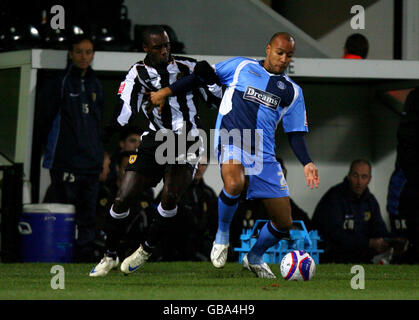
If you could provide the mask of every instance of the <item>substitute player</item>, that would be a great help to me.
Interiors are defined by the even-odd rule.
[[[132,116],[142,111],[149,122],[149,130],[142,135],[141,142],[138,153],[131,156],[120,188],[108,216],[106,245],[107,249],[104,257],[98,265],[94,267],[90,273],[91,277],[104,276],[112,269],[117,267],[119,263],[117,252],[120,239],[129,214],[129,209],[144,191],[155,186],[164,178],[164,185],[162,190],[161,201],[157,209],[158,213],[150,227],[147,239],[133,254],[125,259],[121,265],[121,270],[126,274],[133,272],[146,262],[160,238],[161,234],[170,227],[171,220],[177,213],[177,202],[192,181],[199,159],[202,150],[198,147],[202,141],[199,135],[200,120],[197,111],[198,95],[216,108],[221,100],[221,87],[216,85],[201,87],[192,91],[187,91],[167,100],[167,107],[161,115],[150,107],[147,95],[150,91],[156,91],[193,72],[197,60],[171,55],[168,35],[161,26],[150,26],[143,32],[143,48],[147,54],[144,60],[137,63],[130,69],[118,92],[122,101],[122,108],[117,120],[120,126],[127,124]],[[167,160],[163,157],[164,149],[160,156],[158,152],[164,144],[173,149],[167,151]],[[186,139],[186,148],[180,148],[181,139]],[[164,141],[175,135],[173,143]],[[173,160],[168,157],[173,151]],[[196,152],[186,153],[191,150]]]
[[[282,119],[284,130],[288,136],[291,147],[303,166],[307,185],[311,188],[317,187],[320,181],[317,168],[311,159],[303,136],[308,131],[305,106],[302,90],[285,72],[290,63],[296,48],[294,38],[287,33],[280,32],[273,35],[266,47],[266,58],[261,61],[240,57],[233,58],[216,64],[211,68],[206,62],[199,62],[195,68],[194,74],[177,82],[172,85],[150,95],[154,105],[159,107],[161,113],[164,109],[164,100],[171,95],[176,95],[196,85],[197,80],[208,83],[220,82],[227,87],[222,100],[216,125],[215,144],[217,156],[219,160],[224,187],[219,196],[219,225],[211,253],[211,261],[215,267],[220,268],[226,264],[229,244],[229,228],[245,182],[245,174],[249,177],[248,199],[262,198],[271,220],[261,229],[258,240],[243,260],[243,266],[262,278],[275,278],[274,274],[263,260],[263,256],[267,249],[289,234],[292,223],[289,191],[280,165],[275,158],[275,131],[278,124]],[[250,129],[251,135],[247,134]]]

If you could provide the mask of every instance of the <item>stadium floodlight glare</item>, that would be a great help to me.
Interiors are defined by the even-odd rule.
[[[80,35],[84,34],[84,32],[79,26],[75,25],[73,25],[72,28],[72,34],[75,35]]]
[[[28,27],[30,28],[30,33],[32,36],[33,37],[39,37],[39,33],[37,29],[33,26]]]
[[[97,40],[99,41],[97,42],[111,42],[115,41],[115,37],[109,32],[108,28],[104,27],[103,26],[100,30],[100,32]]]

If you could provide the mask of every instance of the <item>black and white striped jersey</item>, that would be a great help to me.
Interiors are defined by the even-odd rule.
[[[199,88],[181,95],[169,97],[166,103],[170,104],[170,109],[166,106],[163,110],[161,115],[158,114],[158,108],[155,108],[152,113],[147,114],[146,107],[149,102],[143,94],[147,91],[155,91],[168,86],[177,80],[192,73],[197,62],[195,59],[177,56],[172,56],[172,61],[168,64],[166,68],[158,69],[147,65],[147,58],[143,61],[135,63],[130,69],[125,79],[121,84],[118,93],[123,103],[120,114],[117,119],[118,123],[123,126],[128,123],[130,117],[142,111],[149,122],[149,129],[153,131],[157,131],[164,128],[172,130],[177,134],[184,130],[188,132],[192,129],[200,128],[200,121],[197,112],[197,106],[200,94],[205,102],[213,107],[218,107],[222,97],[222,88],[217,84],[205,86]]]

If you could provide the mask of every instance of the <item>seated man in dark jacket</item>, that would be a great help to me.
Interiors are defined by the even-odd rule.
[[[382,218],[378,202],[372,193],[368,190],[368,185],[371,180],[371,166],[369,162],[362,159],[352,161],[348,175],[345,177],[343,182],[333,187],[322,197],[315,210],[312,220],[312,224],[313,228],[318,230],[324,245],[325,252],[322,258],[323,262],[348,263],[368,263],[372,262],[372,258],[377,255],[389,251],[390,247],[389,243],[384,239],[387,235],[386,226]]]

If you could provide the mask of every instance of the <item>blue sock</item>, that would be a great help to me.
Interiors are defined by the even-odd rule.
[[[227,193],[223,188],[218,198],[218,229],[216,235],[215,242],[218,244],[229,244],[229,231],[231,222],[233,218],[235,212],[238,206],[238,200],[240,195],[233,196]]]
[[[271,221],[268,221],[262,228],[259,234],[259,236],[255,244],[251,249],[248,254],[248,260],[250,264],[259,264],[263,263],[263,256],[266,251],[272,246],[279,242],[283,237],[289,234],[288,230],[278,230],[273,226]]]

